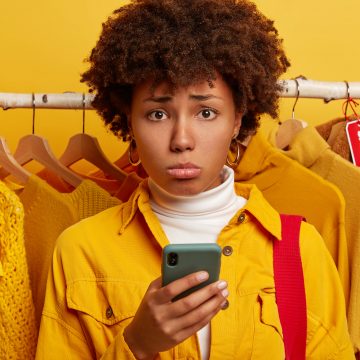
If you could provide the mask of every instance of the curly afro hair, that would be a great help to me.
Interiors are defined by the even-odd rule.
[[[90,68],[82,76],[81,81],[87,83],[91,92],[95,92],[93,105],[111,131],[126,142],[130,138],[127,118],[126,114],[131,105],[133,87],[145,80],[153,79],[155,86],[164,80],[169,82],[173,87],[184,86],[207,80],[211,86],[216,74],[220,74],[232,90],[237,110],[244,112],[241,128],[237,139],[241,141],[255,131],[259,124],[259,115],[266,113],[275,118],[277,114],[280,87],[277,83],[277,79],[290,65],[282,48],[282,42],[272,22],[260,13],[254,4],[246,0],[133,0],[133,2],[120,8],[104,23],[101,35],[89,58]]]

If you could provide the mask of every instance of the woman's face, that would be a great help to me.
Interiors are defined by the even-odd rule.
[[[167,83],[162,83],[153,90],[151,81],[145,82],[139,85],[134,89],[130,116],[130,123],[137,146],[137,150],[143,166],[148,174],[160,187],[174,195],[194,195],[218,186],[221,182],[221,171],[224,165],[232,137],[238,133],[241,123],[241,114],[236,112],[231,90],[219,75],[211,88],[207,81],[186,87],[181,87],[171,90]]]

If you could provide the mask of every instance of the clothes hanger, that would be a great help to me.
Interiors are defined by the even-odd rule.
[[[130,165],[128,153],[129,151],[129,146],[120,157],[114,163],[117,167],[122,168],[124,168]]]
[[[38,162],[61,177],[72,186],[77,187],[82,182],[82,178],[77,175],[60,163],[51,150],[47,140],[41,136],[35,135],[35,97],[32,93],[33,107],[33,127],[31,135],[27,135],[21,138],[16,149],[14,156],[18,164],[22,166],[33,160]]]
[[[96,137],[90,135],[85,133],[85,94],[83,94],[83,99],[82,103],[83,107],[83,132],[75,135],[70,138],[66,148],[59,160],[64,166],[68,167],[81,160],[86,160],[96,166],[106,174],[117,180],[124,181],[128,174],[116,166],[110,161],[102,150]]]
[[[7,145],[5,138],[0,137],[0,164],[2,168],[0,170],[0,178],[3,179],[9,175],[13,175],[21,184],[25,184],[28,180],[31,174],[17,162]]]
[[[289,146],[291,142],[297,133],[307,126],[307,123],[301,120],[295,118],[295,108],[299,98],[300,92],[298,79],[296,77],[295,80],[297,89],[297,93],[295,102],[292,109],[292,118],[280,123],[278,130],[276,134],[275,141],[276,147],[280,149],[284,149]]]

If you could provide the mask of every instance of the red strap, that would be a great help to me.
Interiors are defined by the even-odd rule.
[[[306,352],[307,319],[306,306],[306,298],[299,242],[299,236],[302,217],[293,215],[280,215],[282,226],[282,241],[274,240],[274,247],[273,261],[274,269],[274,275],[276,294],[276,298],[283,335],[285,350],[286,360],[304,360]]]

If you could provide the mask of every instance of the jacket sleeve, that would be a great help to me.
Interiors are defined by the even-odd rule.
[[[338,273],[334,263],[321,237],[312,225],[303,222],[300,234],[300,245],[304,276],[307,306],[307,340],[306,359],[337,359],[342,360],[355,358],[353,347],[350,340],[347,324],[344,295]]]

